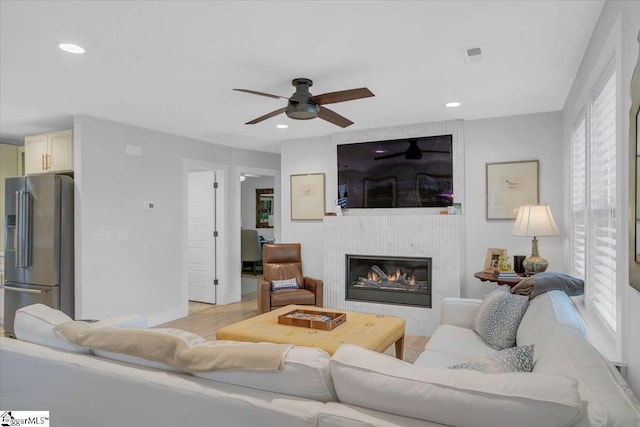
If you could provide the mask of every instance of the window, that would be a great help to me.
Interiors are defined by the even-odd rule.
[[[570,235],[571,253],[571,275],[585,279],[587,288],[587,308],[597,314],[612,331],[616,331],[616,260],[617,218],[616,181],[617,177],[616,164],[616,77],[614,64],[611,63],[593,91],[590,103],[586,107],[587,111],[580,114],[571,130],[571,169],[570,173],[571,197],[570,205],[572,220]]]
[[[585,279],[586,253],[586,120],[583,115],[578,123],[574,128],[572,132],[571,145],[571,154],[572,158],[571,167],[571,213],[572,220],[571,236],[572,258],[571,275],[577,277]]]
[[[591,132],[589,164],[589,181],[588,198],[589,208],[587,229],[589,246],[587,280],[589,287],[589,299],[591,304],[615,332],[616,325],[616,183],[616,72],[610,71],[605,77],[603,84],[594,91],[591,106]]]

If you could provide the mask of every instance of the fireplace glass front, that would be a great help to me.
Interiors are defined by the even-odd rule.
[[[431,258],[372,256],[346,254],[346,272],[345,276],[346,282],[346,299],[362,301],[414,306],[431,307]]]

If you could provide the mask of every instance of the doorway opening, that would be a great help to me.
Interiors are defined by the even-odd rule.
[[[238,253],[237,275],[232,272],[231,277],[237,277],[238,282],[237,293],[237,301],[253,297],[257,291],[258,280],[262,278],[262,265],[261,261],[262,245],[279,241],[280,231],[279,209],[280,197],[280,171],[276,170],[246,167],[238,167],[236,171],[238,183],[240,187],[237,202],[238,214],[237,232],[233,233],[239,244]],[[248,235],[255,236],[254,248],[246,247]],[[254,263],[253,259],[257,259],[257,266],[254,274]],[[244,247],[242,235],[244,235]]]

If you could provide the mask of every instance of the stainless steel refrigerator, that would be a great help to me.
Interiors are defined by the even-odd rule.
[[[5,183],[5,282],[3,286],[4,292],[4,327],[6,336],[14,336],[14,321],[15,313],[19,308],[36,303],[41,303],[60,310],[74,318],[74,312],[73,183],[72,178],[65,175],[38,175],[22,177],[8,178]]]

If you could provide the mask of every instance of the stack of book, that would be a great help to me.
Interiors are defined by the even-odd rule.
[[[515,280],[519,279],[519,278],[518,274],[514,271],[513,270],[507,271],[503,271],[495,270],[494,273],[494,277],[500,280]]]

